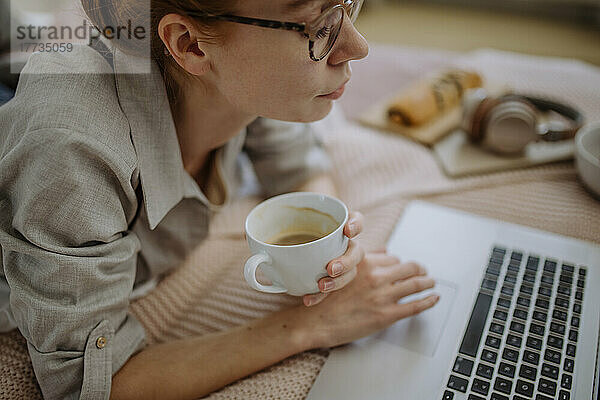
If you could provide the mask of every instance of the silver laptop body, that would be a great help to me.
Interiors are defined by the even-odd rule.
[[[440,302],[433,308],[417,316],[399,321],[386,330],[333,350],[309,394],[307,399],[396,399],[419,400],[454,399],[462,400],[497,399],[567,399],[588,400],[597,398],[600,269],[600,246],[551,233],[489,219],[422,202],[411,202],[388,242],[388,252],[405,261],[414,260],[426,267],[437,283],[434,291],[441,295]]]

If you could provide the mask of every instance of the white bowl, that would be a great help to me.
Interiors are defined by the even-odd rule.
[[[596,122],[582,127],[577,134],[575,138],[576,146],[575,154],[576,164],[580,177],[586,187],[596,196],[600,199],[600,122]]]

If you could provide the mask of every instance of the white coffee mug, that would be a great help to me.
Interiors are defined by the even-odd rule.
[[[323,194],[308,192],[293,192],[270,198],[256,206],[246,218],[245,227],[248,244],[253,255],[247,260],[244,270],[245,280],[256,290],[269,293],[286,293],[297,296],[319,292],[318,280],[328,275],[326,268],[329,261],[344,254],[348,246],[348,239],[342,232],[348,219],[348,210],[344,203],[337,199]],[[324,236],[307,243],[291,245],[279,245],[268,242],[283,232],[293,232],[314,231],[316,228]],[[261,270],[273,284],[269,285],[261,284],[256,278],[256,272],[260,265]]]

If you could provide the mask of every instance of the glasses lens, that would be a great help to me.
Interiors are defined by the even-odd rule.
[[[324,18],[317,31],[313,49],[315,55],[320,59],[326,56],[333,46],[342,26],[344,10],[342,7],[336,7],[329,12]]]
[[[362,6],[363,0],[356,0],[352,1],[347,10],[351,21],[353,23],[355,22]]]

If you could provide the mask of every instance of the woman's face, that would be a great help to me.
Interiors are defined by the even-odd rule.
[[[298,32],[227,22],[222,25],[227,31],[226,45],[212,49],[212,83],[233,106],[245,113],[273,119],[297,122],[310,122],[324,118],[331,109],[333,100],[320,97],[336,90],[351,77],[349,61],[364,58],[368,53],[368,44],[345,15],[343,25],[331,52],[318,63],[309,57],[308,40]],[[285,12],[285,6],[292,0],[242,0],[239,5],[240,9],[236,14],[241,16],[292,22],[308,22],[318,17],[331,0],[307,1],[307,7],[294,13]]]

